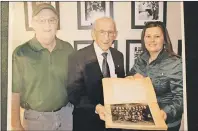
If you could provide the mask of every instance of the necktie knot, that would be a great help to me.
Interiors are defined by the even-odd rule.
[[[102,53],[102,56],[105,58],[103,59],[107,59],[108,52],[107,54],[107,52],[103,52],[105,53]]]

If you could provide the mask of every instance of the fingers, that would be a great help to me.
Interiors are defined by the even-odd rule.
[[[99,103],[96,107],[96,110],[99,115],[100,119],[105,121],[105,118],[106,114],[107,114],[104,106],[100,104]]]
[[[101,112],[100,114],[99,112],[99,116],[101,120],[105,121],[105,112]]]
[[[160,112],[164,120],[168,119],[167,118],[167,114],[162,110],[160,110]]]
[[[104,106],[100,104],[99,104],[97,105],[96,106],[96,111],[99,113],[104,110]]]
[[[144,78],[144,76],[138,73],[137,73],[133,76],[129,76],[125,77],[125,78],[133,80],[135,79],[139,79]]]
[[[134,76],[135,79],[139,79],[144,78],[144,76],[138,73],[137,72]]]
[[[134,76],[128,76],[124,78],[130,79],[134,79]]]

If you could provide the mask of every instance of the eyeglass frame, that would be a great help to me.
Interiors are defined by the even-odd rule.
[[[47,24],[45,23],[48,22],[50,24],[57,24],[59,19],[55,18],[45,19],[41,19],[37,18],[39,19],[33,19],[39,24]],[[50,22],[50,20],[54,20],[54,22]],[[44,20],[44,22],[42,23],[41,20]]]

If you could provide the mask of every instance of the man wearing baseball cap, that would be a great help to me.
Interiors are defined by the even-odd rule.
[[[67,91],[67,75],[68,57],[73,51],[72,46],[67,42],[65,42],[56,37],[57,28],[59,19],[58,20],[59,15],[55,8],[49,4],[44,3],[36,6],[32,14],[32,26],[35,32],[35,37],[23,44],[19,46],[15,49],[13,53],[12,94],[12,126],[13,130],[71,130],[72,126],[72,111],[71,104],[68,104]],[[21,123],[20,116],[20,107],[24,108],[24,118],[23,120],[24,124]]]

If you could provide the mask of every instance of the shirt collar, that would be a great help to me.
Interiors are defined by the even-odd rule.
[[[168,52],[163,49],[162,48],[161,52],[160,52],[155,60],[156,61],[168,58],[169,56]],[[149,61],[150,55],[148,51],[145,51],[142,55],[142,59],[147,62]]]
[[[102,56],[102,53],[107,52],[110,56],[110,50],[108,49],[107,51],[103,51],[94,40],[94,49],[96,53],[98,56]]]
[[[37,39],[36,37],[32,38],[30,41],[30,45],[32,49],[36,51],[40,51],[44,49],[45,49],[40,43]],[[61,40],[56,37],[55,36],[56,44],[56,45],[53,50],[62,49],[63,49],[63,45],[61,44]]]

